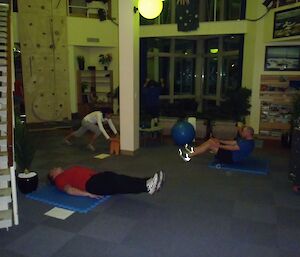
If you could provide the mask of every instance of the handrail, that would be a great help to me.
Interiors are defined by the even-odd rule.
[[[8,162],[8,166],[11,167],[13,166],[14,157],[13,152],[13,103],[12,98],[13,100],[12,93],[12,52],[11,31],[11,5],[9,2],[9,7],[7,19],[7,140]]]

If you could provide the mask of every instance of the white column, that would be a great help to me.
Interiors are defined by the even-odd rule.
[[[121,152],[124,154],[133,154],[134,151],[138,149],[139,145],[139,14],[133,12],[134,4],[138,1],[126,0],[119,0],[119,71],[120,93],[120,118]]]

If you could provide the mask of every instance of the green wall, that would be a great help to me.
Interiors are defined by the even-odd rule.
[[[258,133],[259,123],[260,103],[259,99],[260,81],[261,74],[278,74],[278,72],[268,72],[264,71],[265,45],[299,44],[300,37],[277,39],[272,39],[274,12],[280,10],[300,6],[300,2],[295,4],[271,10],[265,17],[258,21],[254,22],[244,20],[240,21],[206,22],[201,23],[198,30],[191,32],[177,32],[177,24],[145,26],[140,27],[140,37],[186,36],[184,37],[204,35],[245,34],[244,48],[243,69],[242,86],[252,89],[251,107],[251,113],[247,120],[249,124],[253,126]],[[78,68],[76,58],[77,54],[86,56],[86,66],[93,65],[98,69],[103,69],[98,63],[98,56],[102,53],[112,53],[113,57],[113,61],[110,68],[114,70],[114,87],[118,86],[119,82],[118,73],[119,73],[118,34],[118,26],[109,21],[103,21],[101,22],[97,19],[90,19],[75,17],[67,17],[67,36],[70,70],[69,68],[70,82],[71,112],[77,112],[76,83],[76,71]],[[247,0],[247,18],[254,19],[263,15],[266,9],[262,4],[262,0]],[[117,22],[118,4],[118,0],[112,0],[112,16],[115,17]],[[17,16],[18,15],[14,15],[14,37],[18,42]],[[99,39],[99,42],[88,42],[88,38]],[[280,74],[294,74],[297,72],[280,72]]]

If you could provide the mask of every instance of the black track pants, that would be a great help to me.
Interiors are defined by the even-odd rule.
[[[117,173],[106,171],[108,172],[102,172],[92,176],[86,183],[86,191],[93,194],[100,195],[126,194],[131,193],[135,194],[140,193],[147,192],[146,182],[148,178],[140,178],[117,174]]]

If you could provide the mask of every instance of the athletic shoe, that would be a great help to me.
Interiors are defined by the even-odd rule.
[[[179,149],[179,156],[186,162],[190,161],[191,159],[187,153],[183,153],[181,149]]]
[[[89,144],[88,143],[87,147],[89,150],[94,151],[95,151],[95,149],[93,145]]]
[[[146,186],[149,194],[151,194],[151,195],[155,193],[157,187],[158,181],[159,177],[158,179],[158,175],[159,174],[155,173],[154,176],[146,181]]]
[[[165,173],[164,175],[163,171],[159,171],[158,175],[159,173],[159,179],[157,185],[156,191],[160,191],[160,190],[162,187],[164,183],[165,179]]]
[[[72,144],[69,140],[65,139],[63,141],[64,144],[71,146]]]
[[[190,146],[187,144],[185,144],[185,150],[189,153],[194,153],[194,147]]]

